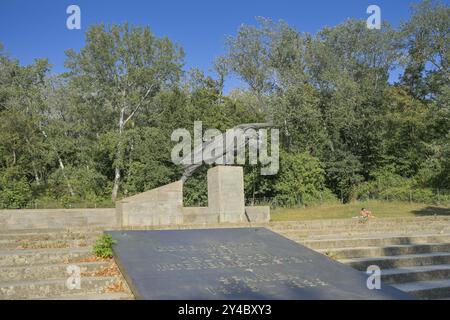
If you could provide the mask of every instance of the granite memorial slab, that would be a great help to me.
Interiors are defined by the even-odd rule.
[[[135,231],[107,231],[118,242],[113,247],[114,256],[126,280],[137,299],[161,299],[176,300],[181,299],[200,300],[223,299],[402,299],[409,299],[408,295],[395,288],[382,284],[381,289],[369,289],[367,285],[368,275],[344,265],[269,230],[264,228],[224,228],[222,229]]]

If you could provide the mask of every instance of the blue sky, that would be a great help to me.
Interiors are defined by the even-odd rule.
[[[383,20],[388,20],[393,26],[398,26],[400,22],[408,19],[410,12],[410,4],[418,1],[410,0],[384,0],[380,1],[352,0],[315,0],[311,1],[277,0],[239,0],[192,0],[188,1],[174,0],[138,0],[118,1],[96,0],[74,0],[70,1],[58,0],[27,1],[23,0],[0,0],[0,41],[11,56],[19,59],[22,64],[29,64],[36,58],[47,57],[53,66],[54,73],[64,71],[65,50],[71,48],[78,50],[84,45],[84,32],[90,25],[100,23],[121,23],[127,21],[132,24],[147,25],[159,36],[166,36],[183,47],[186,53],[186,68],[197,67],[208,72],[215,57],[223,53],[226,36],[235,34],[240,24],[254,24],[257,15],[277,20],[282,19],[299,31],[315,33],[325,26],[333,26],[349,18],[367,19],[366,9],[371,3],[380,6]],[[81,7],[82,30],[67,30],[66,25],[66,9],[71,3]],[[230,79],[227,84],[228,90],[239,85],[237,79]]]

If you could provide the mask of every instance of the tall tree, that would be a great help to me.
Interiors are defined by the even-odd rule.
[[[405,52],[404,58],[405,71],[402,79],[403,83],[407,85],[414,96],[421,99],[430,98],[435,99],[449,86],[450,78],[450,7],[439,1],[431,0],[426,0],[417,4],[413,5],[413,13],[411,19],[402,25],[402,30],[403,48]]]
[[[87,32],[85,45],[78,54],[72,50],[67,52],[68,58],[66,65],[70,70],[69,76],[76,85],[82,89],[83,99],[89,101],[92,108],[99,108],[101,113],[110,114],[116,119],[115,127],[117,144],[114,162],[114,182],[111,197],[113,202],[117,197],[121,181],[125,149],[123,136],[125,131],[136,119],[137,114],[143,109],[147,109],[151,107],[150,101],[155,94],[165,88],[169,87],[178,81],[181,74],[183,50],[166,38],[158,38],[147,28],[135,27],[124,24],[107,27],[103,25],[92,26]],[[112,124],[107,123],[106,127],[113,128]]]

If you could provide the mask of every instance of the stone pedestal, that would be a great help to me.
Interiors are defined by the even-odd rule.
[[[243,173],[243,168],[239,166],[216,166],[216,167],[209,169],[207,174],[208,182],[208,205],[210,213],[219,215],[219,223],[227,222],[232,223],[236,223],[246,221],[245,216],[245,203],[244,196]]]

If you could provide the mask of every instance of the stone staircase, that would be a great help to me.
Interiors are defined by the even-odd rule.
[[[363,272],[370,265],[378,265],[382,270],[382,283],[390,284],[418,298],[435,299],[450,299],[450,216],[375,219],[362,223],[357,219],[346,219],[272,222],[268,224],[216,225],[178,226],[174,229],[240,227],[267,227],[295,241]],[[35,229],[0,231],[0,300],[7,299],[134,299],[113,260],[99,260],[91,254],[93,241],[102,233],[102,228],[92,229],[81,228],[72,230],[60,229]],[[69,289],[66,284],[69,275],[66,268],[71,265],[77,265],[81,271],[81,289]],[[173,229],[168,226],[148,229]]]
[[[99,230],[81,230],[77,231],[59,230],[18,230],[0,232],[0,300],[9,299],[129,299],[133,297],[129,291],[118,269],[113,260],[102,260],[92,256],[92,246],[97,236],[103,231]],[[81,274],[80,288],[69,288],[66,283],[71,274],[67,272],[70,265],[79,267]]]
[[[410,294],[414,297],[424,299],[450,299],[450,217],[416,217],[418,218],[375,219],[362,223],[356,220],[326,220],[316,221],[271,223],[271,229],[285,236],[362,272],[366,271],[368,266],[375,265],[380,266],[382,283],[389,284]]]

